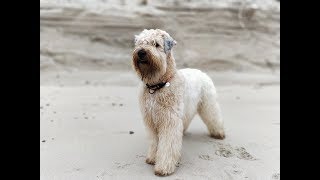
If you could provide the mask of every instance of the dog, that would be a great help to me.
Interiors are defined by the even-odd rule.
[[[141,113],[147,130],[150,136],[151,140],[146,159],[146,163],[154,165],[154,174],[160,176],[166,176],[174,173],[176,167],[179,161],[180,161],[183,135],[194,116],[198,113],[208,129],[210,136],[217,139],[225,139],[225,134],[220,107],[217,101],[217,93],[214,85],[210,77],[201,71],[196,69],[177,69],[172,50],[177,43],[167,32],[159,29],[144,29],[140,34],[135,36],[135,46],[132,56],[132,66],[138,76],[142,81],[141,92],[139,97]]]

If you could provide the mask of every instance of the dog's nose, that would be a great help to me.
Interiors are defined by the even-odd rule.
[[[142,59],[146,56],[146,51],[142,49],[138,51],[138,56],[141,60]]]

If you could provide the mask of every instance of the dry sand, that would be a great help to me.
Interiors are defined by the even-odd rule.
[[[138,107],[137,88],[138,79],[130,72],[81,72],[41,72],[40,101],[40,117],[41,121],[40,148],[41,165],[40,176],[41,180],[49,180],[53,179],[66,180],[115,179],[161,179],[153,174],[152,166],[145,163],[145,158],[148,142],[147,137]],[[197,115],[189,128],[183,142],[182,161],[175,173],[165,179],[280,179],[280,97],[279,76],[262,74],[251,75],[226,73],[222,74],[211,72],[210,75],[216,83],[225,122],[227,136],[226,140],[216,140],[208,137],[206,128]]]

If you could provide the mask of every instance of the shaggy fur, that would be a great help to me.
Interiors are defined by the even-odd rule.
[[[177,70],[174,58],[172,54],[172,48],[176,43],[168,33],[160,29],[145,30],[135,37],[135,48],[133,52],[133,56],[132,65],[137,74],[143,82],[141,89],[140,100],[140,107],[144,122],[150,135],[151,141],[148,152],[146,162],[155,165],[154,170],[156,175],[165,176],[173,173],[181,156],[182,141],[183,133],[185,132],[194,116],[198,113],[208,129],[210,136],[214,138],[221,139],[225,138],[223,123],[220,112],[220,108],[217,99],[217,94],[212,80],[204,73],[199,70],[193,69],[187,69]],[[170,86],[166,86],[150,94],[145,84],[153,85],[162,82],[170,82]],[[139,62],[139,57],[138,52],[143,49],[146,53],[146,63]]]

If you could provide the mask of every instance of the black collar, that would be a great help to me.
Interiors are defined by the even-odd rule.
[[[150,85],[146,84],[147,88],[149,89],[149,93],[152,94],[157,90],[158,90],[165,86],[166,84],[166,82],[162,82],[154,85]]]

